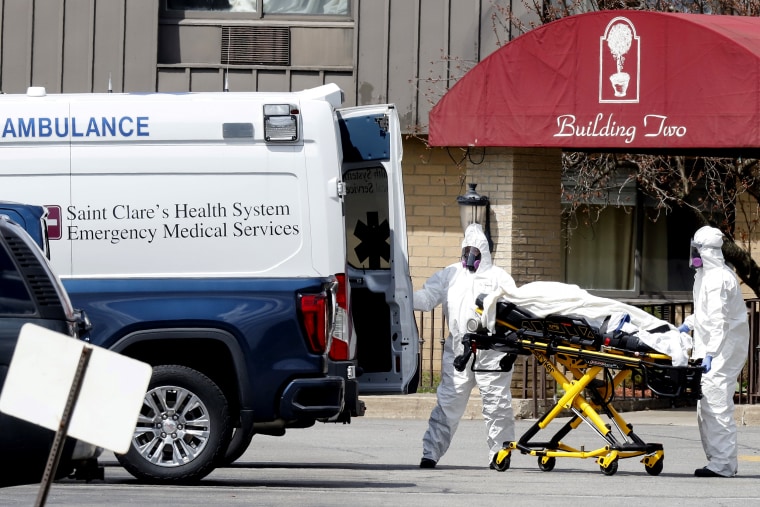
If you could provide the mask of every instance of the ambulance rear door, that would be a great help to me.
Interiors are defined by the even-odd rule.
[[[405,394],[415,392],[419,381],[419,341],[413,313],[412,286],[409,268],[401,162],[402,156],[401,137],[396,109],[391,104],[340,109],[338,113],[343,149],[343,169],[347,262],[351,291],[351,310],[353,318],[360,394]]]

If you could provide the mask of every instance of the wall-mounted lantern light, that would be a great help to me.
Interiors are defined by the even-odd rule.
[[[476,191],[477,184],[469,183],[467,193],[457,197],[457,202],[459,206],[461,226],[464,232],[471,223],[477,223],[481,225],[488,241],[489,245],[489,250],[493,252],[493,244],[490,232],[490,204],[488,196],[479,195]]]

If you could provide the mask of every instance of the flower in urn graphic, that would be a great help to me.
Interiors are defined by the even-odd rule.
[[[625,58],[624,54],[627,54],[631,47],[633,36],[631,29],[625,24],[619,23],[610,28],[607,38],[607,44],[610,51],[616,62],[617,72],[611,75],[609,78],[613,87],[615,96],[623,98],[626,94],[630,78],[629,74],[622,71]]]

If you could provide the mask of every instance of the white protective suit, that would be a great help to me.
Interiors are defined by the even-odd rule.
[[[493,292],[500,288],[510,292],[516,289],[515,282],[507,272],[493,265],[487,240],[479,224],[471,224],[466,230],[462,247],[473,246],[481,251],[480,264],[474,273],[467,270],[460,260],[435,273],[427,280],[422,288],[414,293],[414,306],[416,310],[430,311],[441,303],[450,331],[445,341],[442,362],[441,382],[437,390],[437,404],[430,415],[429,426],[423,438],[423,457],[438,462],[448,449],[468,402],[471,391],[477,384],[482,398],[490,463],[505,441],[514,441],[515,433],[510,389],[512,372],[473,372],[470,367],[471,362],[463,372],[456,371],[453,364],[455,357],[463,353],[462,338],[466,331],[467,319],[476,318],[476,296]],[[490,350],[478,350],[476,369],[499,370],[499,362],[505,354]]]
[[[711,368],[709,372],[702,375],[701,387],[703,396],[697,405],[698,423],[703,448],[709,463],[705,468],[722,476],[734,476],[738,470],[737,451],[737,435],[734,413],[733,397],[737,379],[747,359],[749,336],[747,310],[736,275],[725,263],[721,249],[723,241],[721,231],[713,227],[705,226],[696,231],[692,243],[696,248],[702,260],[702,266],[696,269],[693,291],[694,312],[683,322],[694,332],[693,358],[703,358],[708,355],[712,357]]]

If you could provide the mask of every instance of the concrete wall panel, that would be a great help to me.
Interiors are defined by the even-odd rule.
[[[290,31],[291,43],[291,65],[295,67],[319,67],[328,68],[342,66],[350,69],[353,65],[353,29],[345,28],[318,28],[292,27]]]
[[[396,104],[402,125],[414,125],[419,122],[417,116],[418,106],[417,102],[419,79],[418,73],[419,55],[417,49],[419,45],[419,35],[418,28],[420,21],[419,2],[415,1],[395,2],[391,5],[390,15],[392,20],[388,52],[389,57],[387,74],[388,78],[387,94],[388,100]]]
[[[357,101],[359,105],[387,102],[388,35],[388,14],[390,0],[358,2],[356,19],[358,25],[362,27],[357,32],[357,54],[356,67],[357,77],[356,90]],[[413,48],[408,48],[413,52]]]
[[[60,92],[62,84],[62,67],[63,63],[61,42],[63,38],[64,6],[62,2],[42,2],[38,0],[34,3],[35,7],[35,14],[33,18],[33,31],[32,48],[33,52],[31,86],[44,86],[48,92]]]
[[[3,5],[2,48],[2,61],[1,84],[0,89],[6,93],[23,93],[31,83],[32,59],[32,47],[34,3],[27,0],[4,0]]]
[[[156,0],[130,0],[126,3],[124,55],[123,87],[124,91],[135,92],[142,92],[155,91],[156,83],[156,68],[157,58],[158,8]]]
[[[291,81],[290,88],[295,91],[321,86],[324,82],[324,74],[319,72],[295,71],[291,71]]]
[[[179,68],[162,68],[158,70],[157,79],[157,91],[162,92],[184,92],[190,90],[190,74],[189,69]]]
[[[124,56],[125,24],[125,0],[113,0],[106,2],[97,2],[95,6],[95,16],[94,47],[92,71],[92,92],[108,92],[109,82],[112,83],[112,92],[123,92]]]
[[[67,0],[65,4],[63,41],[62,92],[89,92],[92,88],[92,60],[94,51],[93,46],[94,20],[94,0]]]
[[[191,72],[190,91],[195,92],[208,92],[212,91],[217,92],[223,91],[223,82],[224,78],[222,69],[192,69]]]
[[[284,71],[262,70],[258,72],[258,77],[257,90],[262,91],[281,91],[290,89],[290,79],[289,72]]]

